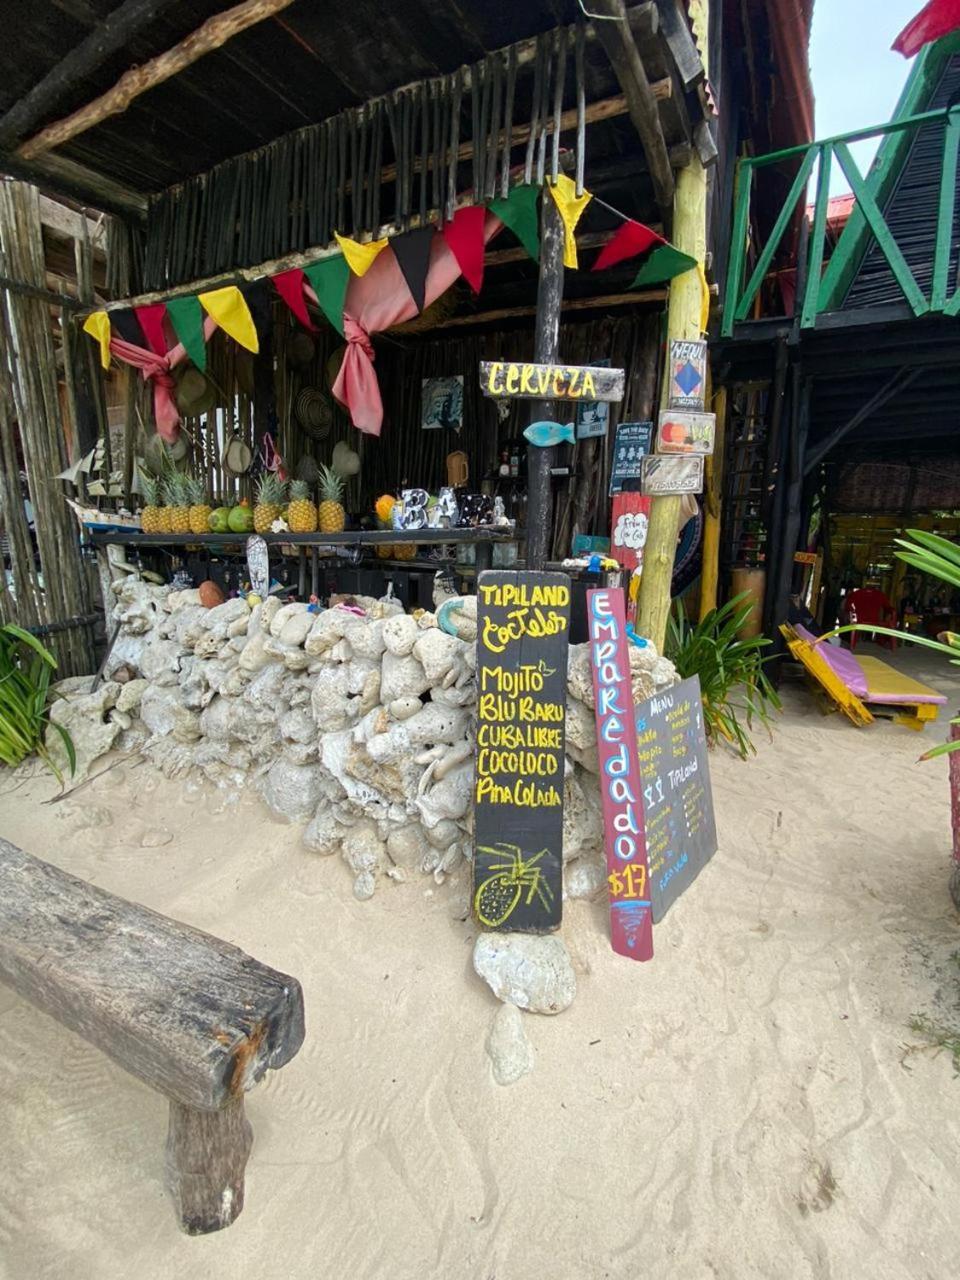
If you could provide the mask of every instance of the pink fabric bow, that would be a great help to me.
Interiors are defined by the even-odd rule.
[[[363,433],[380,436],[384,411],[378,380],[373,366],[374,356],[370,335],[412,319],[419,313],[392,249],[388,246],[379,255],[363,277],[352,277],[348,285],[344,308],[344,333],[347,343],[346,354],[332,389],[334,395],[349,411],[353,425]],[[425,307],[430,305],[453,285],[461,273],[460,265],[439,232],[432,242],[425,292]],[[484,226],[484,239],[487,244],[502,228],[502,222],[488,212]]]
[[[180,416],[174,398],[175,382],[171,371],[186,358],[186,350],[183,344],[176,344],[164,357],[116,336],[112,336],[110,343],[111,354],[125,363],[139,369],[145,381],[153,382],[154,413],[158,435],[168,444],[174,444],[180,436]],[[217,326],[210,316],[204,319],[204,340],[208,341]]]

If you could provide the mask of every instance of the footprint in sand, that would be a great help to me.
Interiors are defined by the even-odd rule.
[[[801,1181],[797,1204],[802,1216],[806,1217],[810,1212],[819,1213],[828,1209],[833,1205],[838,1189],[837,1183],[828,1162],[814,1161]]]

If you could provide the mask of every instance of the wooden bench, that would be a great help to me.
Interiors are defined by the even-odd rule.
[[[303,996],[298,981],[257,962],[232,945],[97,888],[0,840],[0,981],[104,1052],[125,1070],[170,1099],[165,1178],[182,1229],[190,1235],[214,1231],[231,1224],[243,1208],[244,1170],[253,1139],[244,1112],[244,1094],[270,1069],[282,1068],[298,1051],[304,1038]]]

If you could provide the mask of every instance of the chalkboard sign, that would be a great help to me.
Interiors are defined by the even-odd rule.
[[[611,497],[622,491],[625,482],[640,479],[642,458],[651,452],[653,429],[653,422],[638,422],[620,423],[616,431],[609,492]]]
[[[486,928],[541,933],[559,928],[562,910],[562,860],[567,658],[570,624],[571,584],[565,573],[483,572],[478,580],[477,645],[478,722],[475,785],[475,846],[473,870],[473,901],[476,918]]]
[[[643,786],[648,862],[653,918],[655,924],[662,920],[670,906],[689,886],[716,851],[717,841],[699,679],[695,676],[635,706],[638,757]]]

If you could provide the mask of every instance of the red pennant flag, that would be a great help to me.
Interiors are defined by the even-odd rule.
[[[931,0],[924,8],[904,29],[897,38],[892,47],[894,51],[900,52],[905,58],[911,58],[926,45],[947,35],[960,27],[960,0]]]
[[[646,252],[655,245],[662,245],[666,243],[663,238],[649,228],[633,220],[627,220],[622,224],[609,242],[604,246],[593,265],[592,270],[597,271],[609,268],[627,259]]]
[[[463,275],[476,295],[480,293],[483,281],[485,248],[484,231],[486,208],[481,205],[462,207],[456,212],[452,221],[445,223],[442,229],[443,236],[461,269]]]
[[[169,346],[164,329],[164,321],[166,317],[166,304],[162,302],[138,307],[134,309],[144,335],[151,350],[156,354],[162,356],[166,356]]]
[[[303,269],[295,268],[272,276],[272,281],[281,297],[302,325],[311,332],[316,332],[316,328],[308,313],[303,289],[305,273]]]

